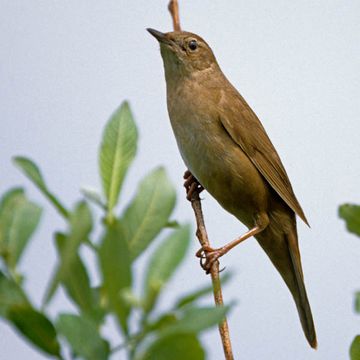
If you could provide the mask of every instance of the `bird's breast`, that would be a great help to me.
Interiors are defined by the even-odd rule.
[[[252,221],[251,214],[256,212],[266,201],[268,190],[261,175],[243,151],[232,139],[223,127],[215,104],[209,99],[194,95],[197,93],[194,88],[192,92],[183,93],[180,89],[177,93],[168,94],[168,110],[171,123],[181,155],[187,167],[205,188],[227,210],[233,214],[246,224]]]

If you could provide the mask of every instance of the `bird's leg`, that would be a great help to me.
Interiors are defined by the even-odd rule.
[[[264,214],[260,216],[259,215],[254,227],[241,236],[221,247],[216,249],[214,249],[208,246],[204,246],[197,251],[196,256],[200,258],[200,262],[202,267],[208,275],[214,262],[233,248],[245,240],[251,237],[256,235],[265,229],[269,223],[268,215]],[[205,262],[201,261],[205,258]]]
[[[186,188],[187,198],[190,202],[192,197],[192,196],[195,191],[199,193],[200,194],[204,189],[204,188],[192,174],[188,169],[184,174],[184,180],[185,178],[184,184],[185,190]]]

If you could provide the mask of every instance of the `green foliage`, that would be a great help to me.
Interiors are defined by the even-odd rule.
[[[98,205],[98,206],[104,210],[106,210],[106,205],[102,198],[100,193],[93,189],[86,188],[82,188],[81,191],[85,198],[94,204]]]
[[[201,360],[205,359],[205,354],[203,349],[198,339],[195,335],[186,333],[184,334],[177,334],[158,338],[138,359],[141,360],[185,360]]]
[[[167,335],[177,333],[192,333],[196,334],[202,331],[220,323],[224,319],[225,315],[229,309],[228,307],[193,307],[184,310],[181,316],[178,320],[162,330],[162,333]]]
[[[176,308],[180,308],[192,303],[196,301],[200,298],[213,292],[213,287],[214,286],[210,285],[209,286],[205,286],[201,288],[187,294],[186,295],[179,298],[175,306]],[[224,285],[229,281],[231,277],[231,273],[225,273],[221,280],[221,284]]]
[[[179,223],[170,218],[176,202],[175,191],[164,169],[160,167],[153,170],[141,180],[133,198],[119,216],[115,211],[127,171],[136,154],[137,144],[137,131],[128,103],[123,103],[106,125],[99,152],[99,169],[104,195],[95,190],[82,190],[82,194],[99,212],[93,216],[93,210],[84,199],[77,202],[72,210],[68,210],[49,189],[37,165],[26,157],[15,157],[13,161],[58,211],[67,223],[65,229],[54,232],[54,242],[58,257],[44,295],[43,307],[39,308],[32,303],[24,289],[25,276],[19,270],[19,263],[39,223],[42,211],[38,205],[28,199],[23,188],[13,188],[3,195],[0,202],[0,315],[31,344],[48,356],[63,359],[64,354],[71,353],[73,359],[98,360],[110,359],[114,353],[122,351],[123,358],[142,360],[185,359],[196,360],[205,359],[205,353],[199,340],[199,333],[221,322],[228,308],[200,307],[196,303],[211,292],[210,286],[194,289],[176,300],[173,306],[166,309],[157,309],[158,298],[165,292],[166,286],[183,261],[190,244],[190,227]],[[73,313],[62,313],[56,316],[54,321],[47,313],[47,309],[60,286],[76,309]],[[109,317],[117,322],[122,340],[120,345],[112,344],[103,335],[103,328],[107,326]],[[137,258],[144,255],[148,257],[144,271],[142,289],[135,282],[140,277],[136,265]],[[91,268],[82,251],[86,247],[93,252],[96,268]],[[155,249],[148,256],[146,250],[156,241]],[[96,281],[91,277],[96,272]]]
[[[56,327],[59,333],[66,338],[73,351],[73,353],[83,358],[91,360],[107,360],[110,352],[109,343],[102,338],[95,323],[85,317],[71,314],[60,314],[56,323]]]
[[[150,258],[145,285],[145,294],[144,296],[145,302],[144,306],[146,311],[150,311],[154,306],[162,288],[170,278],[178,266],[184,258],[187,249],[188,249],[190,237],[190,230],[189,226],[183,226],[175,230],[163,241]]]
[[[351,360],[360,360],[360,337],[359,335],[355,337],[351,345],[350,350],[350,356]]]
[[[338,211],[339,217],[345,220],[347,229],[349,232],[354,234],[360,237],[360,206],[352,204],[344,204],[339,207]],[[358,334],[353,341],[350,348],[350,356],[351,360],[360,360],[360,337]],[[355,293],[355,311],[360,313],[360,292]]]
[[[18,156],[13,158],[13,162],[33,183],[44,195],[52,204],[58,211],[61,215],[67,218],[69,214],[68,211],[48,188],[39,169],[36,164],[29,159],[25,157]]]
[[[344,204],[339,207],[339,217],[345,220],[348,231],[357,235],[358,236],[360,236],[360,206],[358,205],[348,204]]]
[[[31,306],[26,296],[21,288],[16,282],[11,279],[7,277],[0,271],[0,317],[6,317],[9,309],[13,306]]]
[[[27,298],[24,291],[18,283],[9,276],[6,276],[4,273],[0,272],[0,316],[7,320],[26,338],[39,349],[50,355],[51,355],[61,358],[60,351],[60,346],[58,342],[56,332],[53,325],[44,313],[35,310]]]
[[[157,168],[144,178],[140,184],[135,197],[123,214],[122,219],[124,226],[125,235],[134,259],[142,253],[160,232],[169,222],[169,218],[175,205],[176,196],[175,191],[170,182],[163,168]]]
[[[360,313],[360,292],[356,292],[355,295],[355,304],[354,304],[355,306],[354,307],[356,312],[359,313]]]
[[[79,254],[76,252],[69,266],[68,272],[71,276],[63,276],[62,281],[61,281],[68,295],[71,299],[78,307],[79,311],[89,316],[89,317],[96,316],[96,309],[97,305],[95,301],[95,295],[91,286],[90,279],[86,268]],[[69,238],[65,234],[57,233],[55,236],[55,241],[61,264],[63,263],[66,256],[65,252],[66,246],[69,242]]]
[[[128,103],[124,102],[114,113],[105,128],[101,145],[99,157],[100,170],[103,188],[107,201],[107,206],[109,219],[112,219],[112,212],[114,207],[117,203],[120,191],[127,171],[136,154],[138,133]]]
[[[123,230],[119,222],[108,226],[108,228],[100,246],[99,255],[100,265],[103,278],[103,290],[108,300],[110,308],[114,311],[121,326],[124,332],[128,335],[128,328],[127,321],[130,311],[130,306],[126,303],[122,293],[125,290],[131,288],[132,283],[131,260],[128,245],[124,236]]]
[[[53,296],[60,282],[72,275],[71,270],[77,258],[77,253],[81,243],[87,242],[89,234],[92,228],[92,221],[90,209],[86,203],[82,201],[76,205],[75,210],[70,214],[69,219],[70,230],[67,239],[64,243],[60,253],[60,263],[51,282],[45,297],[45,305],[49,302]]]
[[[11,269],[15,268],[31,236],[39,223],[41,214],[41,208],[27,199],[23,190],[24,189],[16,188],[7,192],[3,197],[0,204],[0,251],[7,264]]]
[[[20,332],[38,348],[51,355],[61,358],[60,351],[60,346],[57,337],[56,331],[51,321],[42,313],[33,309],[31,306],[15,306],[10,307],[7,312],[7,317]]]

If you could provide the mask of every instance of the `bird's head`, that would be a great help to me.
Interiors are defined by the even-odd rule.
[[[148,32],[152,35],[159,41],[161,53],[163,60],[166,74],[172,76],[185,76],[193,74],[195,72],[199,72],[218,66],[214,55],[208,44],[198,35],[188,32],[179,31],[164,33],[148,28]]]

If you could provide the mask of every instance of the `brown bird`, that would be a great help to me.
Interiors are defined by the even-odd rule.
[[[237,239],[218,249],[206,248],[202,249],[207,259],[205,266],[208,271],[213,262],[238,244],[251,236],[255,237],[281,275],[294,298],[305,335],[311,347],[317,348],[316,333],[304,283],[296,226],[296,214],[307,224],[307,220],[294,192],[284,167],[276,151],[258,118],[243,98],[227,79],[221,70],[209,45],[198,35],[187,32],[176,32],[162,33],[156,30],[147,29],[159,42],[164,65],[167,90],[167,105],[171,123],[181,155],[187,167],[200,184],[219,202],[221,206],[248,227],[249,231]]]

